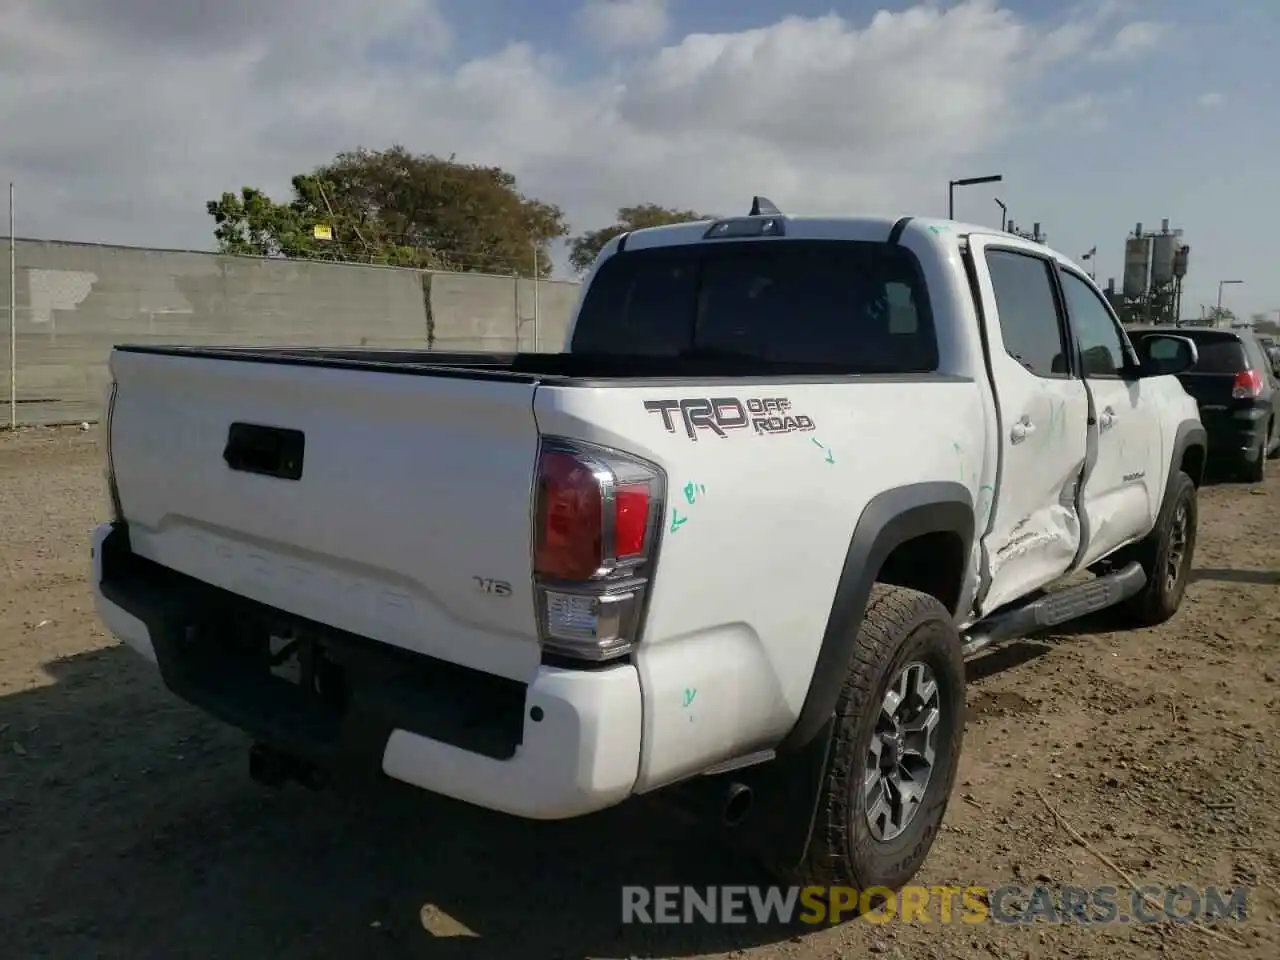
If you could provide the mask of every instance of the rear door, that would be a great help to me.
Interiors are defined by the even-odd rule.
[[[1082,539],[1076,503],[1078,484],[1085,464],[1088,402],[1085,386],[1075,371],[1055,277],[1055,265],[1035,248],[1012,239],[974,236],[970,241],[970,254],[984,310],[984,321],[1000,423],[1000,476],[997,498],[982,550],[990,582],[980,606],[983,615],[1052,581],[1070,569]]]
[[[1164,450],[1156,383],[1135,377],[1137,359],[1105,300],[1081,274],[1062,266],[1059,274],[1073,336],[1077,346],[1081,372],[1091,397],[1093,414],[1088,423],[1089,466],[1083,484],[1081,504],[1085,544],[1078,563],[1089,564],[1148,532],[1154,525],[1162,494],[1163,466],[1170,451]]]

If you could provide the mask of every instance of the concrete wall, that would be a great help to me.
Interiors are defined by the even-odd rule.
[[[17,391],[19,424],[38,424],[97,419],[107,384],[106,359],[112,346],[124,342],[226,345],[367,346],[479,351],[559,350],[578,289],[577,283],[543,282],[537,284],[538,337],[535,346],[533,282],[456,273],[424,275],[414,270],[348,264],[225,257],[212,254],[20,240],[16,244]],[[0,270],[0,382],[8,386],[9,353],[8,336],[9,270]],[[4,390],[2,423],[8,423],[8,389]],[[7,251],[8,239],[2,238],[0,251]]]
[[[469,274],[434,273],[430,279],[431,327],[434,348],[447,351],[554,352],[562,349],[569,318],[578,298],[580,284],[564,282],[540,282],[536,284],[536,311],[534,282]],[[535,343],[535,312],[537,318]]]

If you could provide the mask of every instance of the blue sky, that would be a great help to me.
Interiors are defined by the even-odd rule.
[[[796,213],[944,213],[948,178],[1000,172],[1006,182],[957,192],[958,218],[998,224],[997,195],[1020,224],[1041,221],[1052,245],[1075,257],[1097,245],[1099,280],[1119,275],[1123,238],[1138,220],[1151,229],[1167,216],[1192,247],[1185,312],[1214,303],[1219,278],[1246,281],[1227,289],[1225,303],[1242,314],[1280,309],[1269,214],[1279,210],[1280,107],[1274,63],[1280,44],[1280,5],[1257,2],[1213,5],[1143,0],[901,2],[658,0],[330,0],[322,10],[309,0],[227,0],[217,5],[175,4],[170,0],[114,0],[109,13],[95,0],[9,0],[0,14],[0,112],[22,136],[0,139],[0,171],[19,183],[20,234],[160,246],[209,247],[212,235],[203,200],[249,183],[285,196],[289,177],[356,145],[408,147],[503,166],[517,174],[523,191],[562,205],[576,232],[604,224],[620,205],[649,201],[719,212],[739,208],[757,191]]]

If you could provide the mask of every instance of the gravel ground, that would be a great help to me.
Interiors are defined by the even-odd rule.
[[[661,809],[638,803],[570,824],[527,824],[392,785],[356,792],[264,791],[245,776],[245,740],[167,695],[153,671],[103,633],[85,583],[87,532],[104,511],[97,431],[30,430],[0,437],[0,859],[0,923],[6,956],[109,957],[666,957],[834,958],[867,954],[902,958],[1179,957],[1280,957],[1280,768],[1276,740],[1280,676],[1280,477],[1256,488],[1222,484],[1203,490],[1196,579],[1175,621],[1157,630],[1124,633],[1081,631],[1004,649],[971,666],[970,723],[962,766],[946,825],[918,881],[930,885],[1123,885],[1119,870],[1140,884],[1251,887],[1248,921],[1216,925],[1217,935],[1187,925],[909,924],[857,920],[817,933],[758,926],[622,926],[618,920],[622,884],[766,883],[753,867]],[[1050,807],[1089,845],[1076,843]]]

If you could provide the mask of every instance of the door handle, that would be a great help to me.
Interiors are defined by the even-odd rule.
[[[1035,426],[1028,415],[1024,415],[1012,426],[1010,434],[1010,440],[1012,444],[1017,444],[1023,442],[1029,435],[1035,431]]]
[[[223,459],[231,470],[295,481],[301,479],[305,449],[305,436],[302,431],[234,421],[230,426],[223,454]]]

